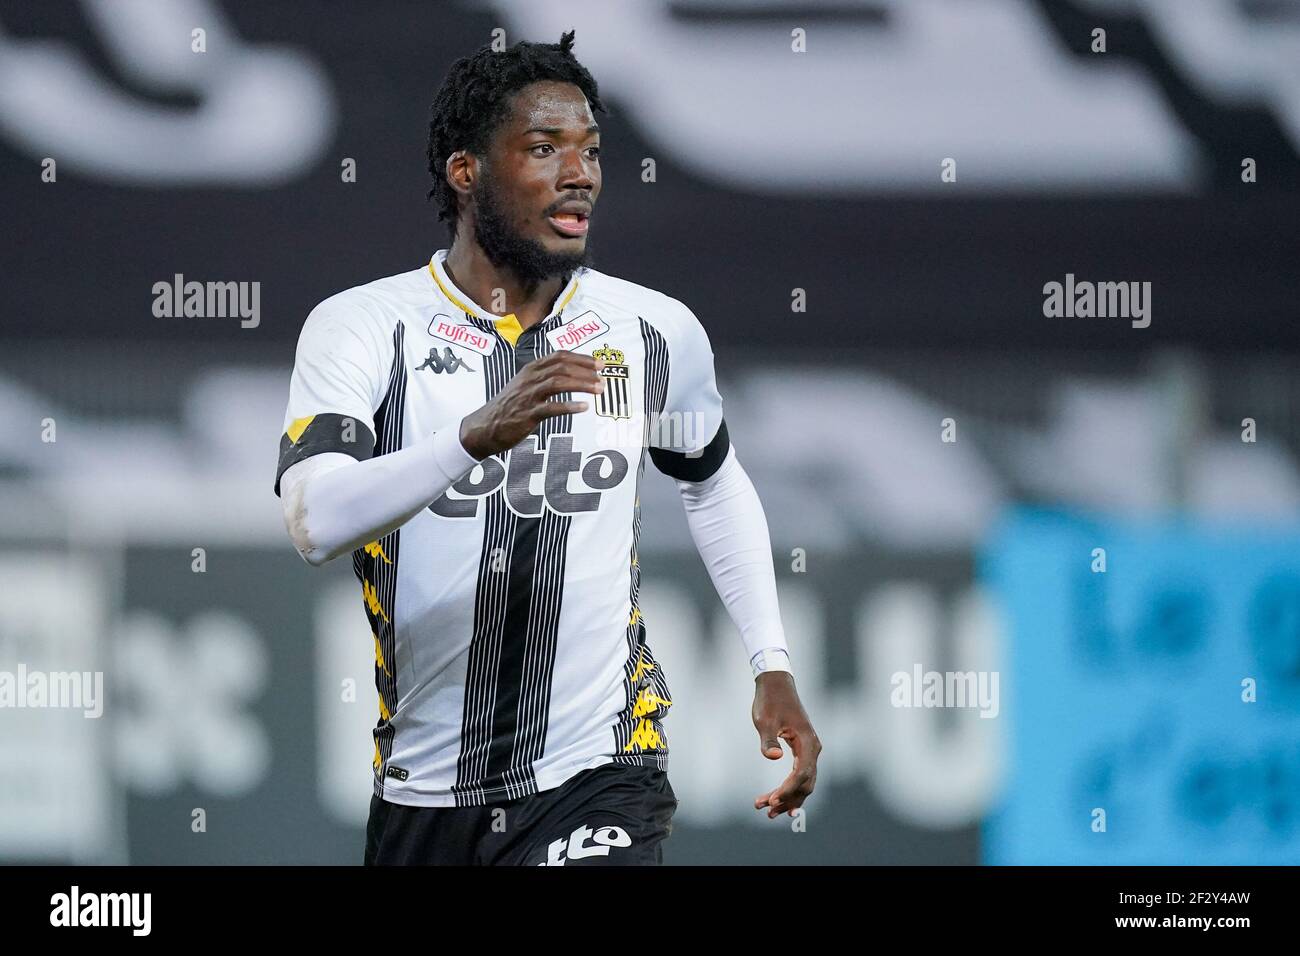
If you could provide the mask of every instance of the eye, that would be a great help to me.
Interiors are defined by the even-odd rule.
[[[540,143],[530,147],[530,151],[539,156],[548,155],[555,150],[552,145],[548,143]],[[547,152],[539,152],[539,150],[543,150]]]
[[[601,151],[599,146],[593,146],[588,148],[587,152],[592,159],[598,159]]]

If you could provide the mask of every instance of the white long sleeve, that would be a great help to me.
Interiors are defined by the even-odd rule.
[[[374,458],[359,461],[341,452],[321,453],[292,465],[284,472],[280,484],[286,528],[300,555],[315,567],[377,539],[405,523],[440,496],[477,463],[460,443],[458,422],[406,448]]]
[[[762,505],[751,480],[738,461],[734,448],[730,448],[720,468],[706,480],[698,482],[675,480],[684,504],[691,535],[722,601],[739,630],[755,675],[767,671],[790,671],[789,653],[780,616],[769,531]]]

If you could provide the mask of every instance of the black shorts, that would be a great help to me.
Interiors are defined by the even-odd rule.
[[[372,796],[364,863],[368,865],[661,865],[663,841],[671,831],[671,820],[678,803],[665,771],[643,766],[609,764],[580,772],[559,787],[525,797],[477,807],[417,807],[398,805]]]

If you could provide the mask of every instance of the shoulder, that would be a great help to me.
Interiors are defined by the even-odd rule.
[[[354,335],[365,338],[377,336],[390,337],[399,323],[408,326],[420,319],[429,301],[428,279],[422,268],[381,278],[340,291],[324,299],[311,310],[303,326],[302,337],[329,332]]]
[[[691,309],[678,299],[649,287],[591,269],[585,269],[579,279],[584,296],[583,305],[600,313],[602,305],[611,313],[633,316],[647,323],[671,342],[691,341],[704,334],[703,327]]]

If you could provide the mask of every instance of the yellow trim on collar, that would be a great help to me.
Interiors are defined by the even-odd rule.
[[[575,279],[569,292],[560,303],[554,314],[560,313],[576,293],[578,286],[578,281]]]
[[[462,301],[441,281],[434,266],[434,261],[431,257],[427,267],[435,283],[445,296],[460,310],[492,322],[497,330],[513,347],[523,330],[514,312],[502,317],[483,314],[479,309]],[[574,276],[569,289],[554,311],[543,321],[547,321],[560,313],[568,304],[578,290],[579,282]]]
[[[433,264],[432,258],[427,266],[435,282],[444,295],[458,307],[462,311],[478,315],[478,310],[462,302],[449,290],[443,284],[439,278]]]
[[[516,345],[518,339],[524,331],[515,314],[511,313],[505,316],[493,320],[497,332],[510,343],[512,347]]]

